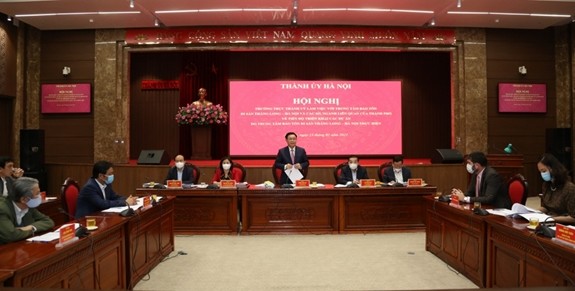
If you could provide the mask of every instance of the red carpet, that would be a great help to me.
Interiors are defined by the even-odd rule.
[[[270,166],[274,163],[275,159],[234,159],[234,162],[238,162],[245,167],[265,167]],[[340,159],[310,159],[310,167],[334,167],[340,163],[347,161],[344,157]],[[384,163],[392,161],[388,158],[389,159],[360,159],[360,164],[364,166],[378,166]],[[187,160],[195,165],[200,167],[207,166],[217,166],[220,160]],[[431,164],[430,159],[405,159],[404,164],[408,166],[418,164]],[[137,165],[137,160],[130,160],[130,165]],[[169,164],[173,166],[173,161]]]

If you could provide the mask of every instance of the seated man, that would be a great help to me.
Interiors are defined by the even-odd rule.
[[[87,215],[113,207],[116,207],[130,205],[135,205],[137,201],[135,197],[130,196],[127,198],[116,194],[111,185],[114,180],[112,163],[105,161],[99,161],[94,164],[91,178],[86,183],[82,188],[78,196],[76,214],[76,218],[81,218]]]
[[[506,208],[510,209],[512,205],[506,186],[502,178],[497,172],[496,170],[488,166],[488,162],[484,153],[480,152],[471,152],[466,159],[466,170],[472,175],[470,181],[467,191],[464,193],[459,189],[453,189],[451,195],[457,195],[460,201],[468,203],[480,202],[491,205],[496,208]]]
[[[185,165],[185,161],[183,155],[177,155],[174,160],[175,160],[175,166],[170,168],[166,177],[163,184],[167,184],[167,180],[180,180],[184,184],[193,184],[195,180],[194,173],[193,169]]]
[[[359,158],[356,156],[350,156],[348,159],[348,164],[342,168],[340,175],[338,178],[338,184],[345,184],[352,183],[359,184],[359,179],[368,179],[367,170],[363,167],[359,165]]]
[[[0,244],[4,244],[21,240],[31,237],[37,232],[43,232],[54,228],[54,222],[47,216],[43,214],[36,209],[42,202],[38,180],[30,177],[22,177],[14,181],[13,193],[7,198],[0,198]]]
[[[0,197],[7,197],[9,193],[14,192],[8,189],[13,188],[13,183],[15,178],[22,177],[24,172],[21,168],[14,167],[14,162],[12,158],[8,157],[0,157],[0,178],[2,183],[0,186]]]
[[[392,182],[397,183],[402,183],[400,184],[406,183],[408,179],[412,178],[411,172],[409,168],[403,166],[403,157],[399,155],[394,157],[392,162],[392,166],[384,169],[383,183],[388,183]]]

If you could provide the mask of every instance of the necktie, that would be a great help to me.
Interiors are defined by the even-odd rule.
[[[294,149],[290,149],[290,153],[292,164],[295,164],[295,151]]]
[[[477,197],[481,196],[478,194],[480,194],[481,178],[481,174],[480,172],[477,176],[476,181],[476,189],[475,189],[476,191],[475,196]]]

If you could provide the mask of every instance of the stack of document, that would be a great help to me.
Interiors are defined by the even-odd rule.
[[[488,209],[487,211],[491,214],[503,216],[518,217],[522,217],[528,221],[532,218],[537,218],[540,222],[549,221],[553,221],[553,218],[546,214],[540,211],[526,206],[518,203],[514,203],[511,210],[507,209]]]

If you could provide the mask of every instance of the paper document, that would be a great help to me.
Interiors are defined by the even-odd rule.
[[[300,180],[304,177],[303,176],[301,172],[297,169],[293,167],[291,169],[287,169],[284,171],[290,180],[295,184],[295,181]]]
[[[538,210],[524,206],[524,205],[518,203],[514,203],[512,207],[511,212],[511,216],[516,217],[521,217],[527,220],[528,221],[532,218],[537,218],[540,222],[549,221],[554,221],[554,219]]]
[[[113,213],[119,213],[128,208],[129,207],[127,206],[124,206],[120,207],[113,207],[103,210],[102,211],[102,212]],[[136,210],[143,206],[143,198],[141,197],[139,198],[137,198],[137,202],[136,205],[134,205],[128,206],[131,208],[135,211]]]
[[[36,236],[26,239],[27,241],[34,242],[50,242],[54,240],[59,239],[59,234],[60,236],[59,230],[64,226],[68,225],[70,224],[65,224],[53,232],[46,233],[42,235],[38,236]],[[74,223],[75,230],[76,229],[81,225],[78,223]]]

